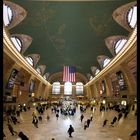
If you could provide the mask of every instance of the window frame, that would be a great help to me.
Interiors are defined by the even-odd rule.
[[[47,80],[46,75],[43,75],[43,77],[46,81]]]
[[[124,38],[120,38],[122,39],[118,39],[115,43],[114,48],[114,53],[117,55],[122,49],[126,43],[127,41],[128,40]],[[117,50],[118,48],[118,52]],[[122,44],[122,45],[121,46],[121,44]],[[120,48],[119,49],[119,47],[120,47]]]
[[[4,26],[7,27],[10,25],[13,19],[13,11],[12,11],[12,8],[9,5],[6,5],[4,2],[3,6],[5,6],[3,7],[3,22],[4,22]],[[10,19],[9,10],[11,11],[11,19]],[[6,23],[6,19],[4,19],[5,16],[7,17],[7,21],[9,21]],[[5,12],[7,12],[7,16]],[[4,7],[6,7],[6,9]],[[7,10],[7,11],[4,11]],[[8,10],[8,9],[10,9]]]
[[[61,93],[60,94],[61,89],[60,82],[53,82],[52,87],[52,94],[54,95],[60,95]],[[54,87],[56,89],[57,87],[57,90],[59,86],[59,90],[58,91],[60,92],[54,92]],[[57,93],[58,94],[56,94],[56,93]]]
[[[64,85],[64,95],[68,95],[66,96],[72,95],[72,88],[72,82],[65,82]],[[70,91],[71,90],[71,93],[69,94],[67,94],[65,93],[66,89],[66,85],[67,87],[69,83],[69,86],[71,89],[67,90]],[[71,87],[70,87],[70,86],[71,86]]]
[[[21,53],[22,51],[22,41],[16,36],[12,37],[11,36],[11,40],[17,50],[17,51]],[[12,39],[15,39],[16,42],[20,49],[19,51],[16,45],[13,41],[15,41]],[[20,43],[19,44],[19,42],[20,42]]]
[[[111,59],[107,58],[104,59],[102,67],[103,66],[104,69],[110,63]],[[105,61],[108,61],[108,62],[106,62],[106,64],[105,64]],[[109,61],[108,60],[109,60]]]
[[[126,18],[128,25],[131,29],[134,29],[137,23],[137,5],[135,5],[131,7],[127,12]],[[133,15],[134,11],[134,8],[136,7],[136,19],[135,17],[136,20],[135,25],[131,25],[132,23],[133,18],[135,15]],[[129,18],[130,15],[129,15],[132,10],[132,13],[130,19]]]
[[[100,71],[99,69],[96,69],[95,73],[95,77]]]
[[[34,66],[34,61],[33,58],[31,56],[28,56],[24,58],[26,59],[27,62],[33,67]],[[32,62],[30,63],[30,62]],[[31,61],[30,60],[31,60]],[[30,61],[30,62],[29,61]],[[31,64],[32,63],[32,64]]]
[[[84,93],[84,86],[82,82],[77,82],[76,85],[76,95],[83,95]],[[83,93],[77,93],[77,88],[79,89],[81,89],[82,86],[82,92]],[[77,85],[78,84],[80,85]],[[78,86],[79,86],[80,87],[78,87]],[[80,90],[80,91],[81,91],[81,90]]]
[[[36,70],[41,76],[42,72],[40,66],[39,68],[38,66]],[[39,71],[38,72],[38,70],[39,70]]]

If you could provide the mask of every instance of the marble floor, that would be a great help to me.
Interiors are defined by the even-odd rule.
[[[55,115],[56,114],[51,112],[51,109],[46,110],[42,116],[43,120],[38,124],[39,128],[35,128],[32,123],[32,112],[36,109],[31,107],[30,111],[24,112],[23,111],[18,119],[21,123],[14,125],[12,125],[15,131],[19,132],[22,131],[25,135],[29,137],[29,140],[50,140],[55,137],[55,140],[105,140],[129,140],[129,136],[132,132],[133,130],[137,128],[137,117],[133,115],[135,114],[131,111],[128,115],[128,118],[124,119],[123,118],[118,122],[114,125],[114,127],[110,126],[110,122],[111,122],[115,115],[118,115],[118,113],[114,111],[100,112],[98,108],[97,108],[95,112],[94,111],[93,119],[89,127],[85,131],[84,128],[84,121],[90,118],[91,113],[90,108],[84,113],[84,118],[82,124],[80,121],[80,116],[81,114],[78,107],[74,116],[66,116],[60,115],[57,121]],[[3,130],[6,136],[5,140],[19,140],[21,139],[17,136],[12,136],[8,129],[5,121],[4,120],[3,126]],[[73,138],[69,138],[67,131],[71,123],[75,130],[75,131],[76,132],[72,133]],[[106,117],[109,120],[106,126],[102,127],[103,122]],[[47,114],[51,115],[50,116],[50,120],[48,122],[46,119]]]

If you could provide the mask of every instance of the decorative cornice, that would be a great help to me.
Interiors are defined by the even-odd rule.
[[[94,83],[101,77],[108,73],[117,66],[115,65],[117,64],[119,65],[123,61],[133,54],[136,50],[137,40],[137,26],[136,26],[131,34],[130,38],[128,40],[122,49],[110,62],[105,68],[90,81],[84,86],[87,86],[92,85]]]
[[[27,11],[23,8],[17,4],[14,3],[10,1],[4,1],[2,2],[9,6],[12,10],[13,16],[11,23],[10,22],[9,26],[6,27],[8,30],[11,29],[16,26],[21,22],[24,20],[27,15]]]
[[[129,24],[128,26],[127,18],[127,14],[129,10],[132,6],[136,5],[138,3],[135,1],[133,2],[131,2],[126,4],[119,7],[114,11],[112,15],[114,20],[120,25],[124,28],[130,32],[134,29],[130,28]]]
[[[26,70],[34,76],[39,80],[46,85],[49,85],[50,87],[51,84],[45,80],[42,76],[38,74],[34,68],[26,61],[16,49],[13,45],[10,39],[9,40],[10,35],[6,28],[3,28],[3,51],[9,56],[20,66]]]

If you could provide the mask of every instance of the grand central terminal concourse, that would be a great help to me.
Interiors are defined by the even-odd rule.
[[[3,0],[3,133],[3,140],[137,140],[137,49],[137,1],[131,0]]]

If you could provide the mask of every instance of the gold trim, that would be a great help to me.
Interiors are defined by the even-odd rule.
[[[129,51],[132,55],[133,51],[136,51],[136,47],[134,46],[136,46],[137,36],[137,26],[136,26],[127,42],[122,49],[110,62],[104,69],[100,71],[100,73],[95,76],[92,80],[88,82],[85,86],[89,86],[91,85],[101,77],[105,75],[105,73],[107,73],[113,69],[113,65],[114,67],[116,63],[121,63],[122,59],[125,55],[125,53],[126,55]]]
[[[37,73],[35,69],[31,66],[30,65],[23,57],[16,49],[9,38],[7,34],[9,34],[8,31],[7,32],[5,28],[3,28],[3,35],[4,39],[3,37],[4,47],[4,52],[6,53],[11,57],[12,57],[17,64],[22,67],[38,79],[46,85],[49,85],[50,87],[51,84],[45,80],[42,76]]]
[[[50,83],[45,80],[42,76],[37,73],[35,69],[31,67],[28,63],[21,55],[16,49],[12,43],[8,36],[9,33],[8,32],[4,27],[3,29],[3,33],[4,39],[3,37],[4,47],[4,52],[8,53],[15,61],[17,63],[22,67],[24,66],[24,67],[27,71],[31,73],[40,80],[46,85],[51,85]],[[122,59],[125,55],[125,54],[129,52],[133,53],[133,51],[136,51],[136,47],[134,46],[136,46],[137,36],[137,26],[136,26],[127,42],[118,55],[116,55],[114,59],[112,59],[110,63],[102,70],[101,70],[99,74],[97,75],[90,81],[85,85],[83,86],[88,86],[92,84],[100,78],[98,77],[102,77],[107,71],[107,73],[112,70],[116,63],[120,63]]]
[[[119,1],[119,0],[29,0],[29,1],[47,1],[47,2],[101,2],[101,1]],[[120,1],[121,1],[121,0]]]

